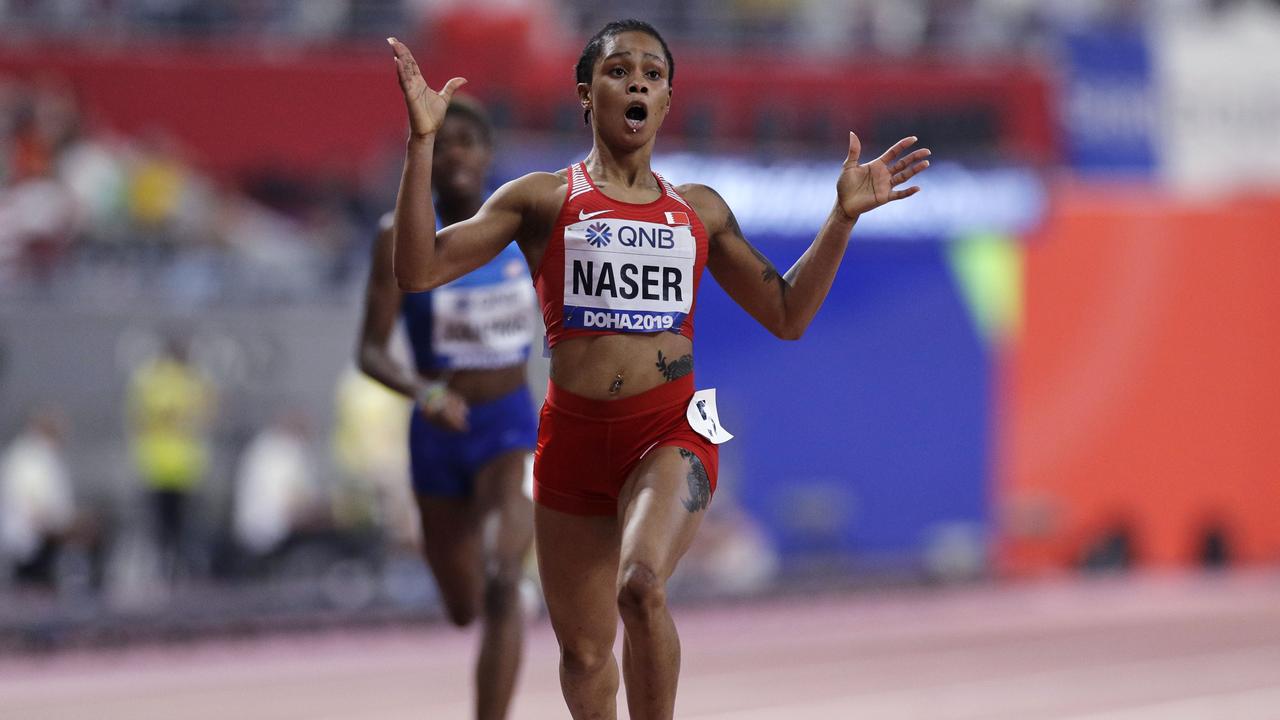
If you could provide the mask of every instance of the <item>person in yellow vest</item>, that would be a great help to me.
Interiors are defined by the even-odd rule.
[[[171,581],[181,569],[187,569],[189,558],[187,540],[190,498],[204,479],[209,466],[209,453],[205,436],[214,408],[213,387],[204,375],[188,361],[186,344],[174,337],[167,342],[164,352],[138,366],[131,375],[128,392],[128,422],[134,460],[139,477],[147,493],[153,516],[155,536],[161,559],[162,573]]]

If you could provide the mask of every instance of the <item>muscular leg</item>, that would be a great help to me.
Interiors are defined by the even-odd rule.
[[[692,541],[711,496],[707,474],[697,457],[683,448],[662,447],[648,454],[621,490],[619,501],[621,532],[620,570],[616,579],[617,606],[624,625],[623,663],[628,707],[633,720],[669,719],[673,717],[680,662],[680,645],[676,629],[666,605],[666,582]]]
[[[616,716],[616,697],[618,685],[618,669],[612,652],[617,629],[616,598],[614,588],[618,565],[618,539],[616,518],[612,516],[580,516],[563,513],[536,504],[535,509],[536,547],[540,575],[549,614],[560,648],[560,676],[563,694],[574,720],[614,720]]]
[[[475,483],[478,518],[483,550],[483,625],[481,645],[476,667],[476,716],[481,720],[499,720],[506,717],[522,656],[524,625],[520,600],[520,584],[523,573],[523,562],[533,538],[532,504],[522,491],[526,451],[516,450],[501,455],[484,465],[476,475]]]
[[[478,614],[482,591],[482,571],[480,531],[471,499],[434,496],[418,494],[416,498],[421,519],[424,556],[434,576],[444,602],[448,619],[459,627],[469,625]]]

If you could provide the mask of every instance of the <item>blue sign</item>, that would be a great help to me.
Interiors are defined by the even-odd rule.
[[[1158,99],[1153,81],[1152,60],[1147,41],[1140,28],[1116,27],[1064,38],[1067,72],[1062,85],[1061,120],[1069,162],[1077,170],[1087,173],[1152,175],[1156,166],[1155,132]]]
[[[764,525],[785,559],[837,555],[880,567],[920,566],[954,528],[966,528],[985,539],[989,525],[992,430],[992,356],[975,325],[948,265],[946,243],[851,243],[829,296],[802,340],[793,343],[776,340],[711,282],[704,282],[695,318],[698,386],[717,387],[721,423],[737,438],[721,446],[721,492],[731,493]],[[797,238],[751,233],[751,240],[782,269],[798,256]]]

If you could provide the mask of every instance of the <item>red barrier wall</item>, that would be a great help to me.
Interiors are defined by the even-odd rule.
[[[1066,189],[1058,193],[1045,228],[1027,240],[1024,328],[1005,364],[996,501],[1001,520],[1000,559],[1005,571],[1020,574],[1076,564],[1101,535],[1122,524],[1130,529],[1138,562],[1152,567],[1196,563],[1205,527],[1223,525],[1231,554],[1239,562],[1280,561],[1280,241],[1280,196],[1196,204],[1128,190]]]
[[[304,172],[349,171],[378,151],[397,152],[406,127],[391,60],[377,39],[357,50],[280,48],[238,45],[154,45],[112,50],[47,45],[0,49],[0,74],[52,74],[70,79],[92,115],[123,131],[135,135],[155,126],[169,130],[195,152],[197,162],[217,172],[287,165]],[[795,138],[804,135],[817,115],[832,122],[833,148],[844,148],[844,126],[867,133],[880,121],[954,109],[989,111],[998,129],[998,152],[1032,162],[1048,161],[1056,155],[1048,87],[1038,71],[1010,64],[956,65],[804,60],[767,53],[727,53],[677,48],[676,96],[671,119],[678,128],[692,112],[710,124],[714,139],[749,139],[762,113]],[[470,79],[467,91],[504,108],[515,126],[546,128],[576,121],[573,72],[582,39],[532,43],[525,24],[501,18],[441,25],[430,40],[414,44],[421,64],[433,86],[456,74]]]
[[[19,52],[0,53],[0,72],[64,78],[76,89],[89,116],[115,130],[137,137],[159,127],[173,134],[194,154],[194,162],[216,173],[277,166],[285,161],[302,171],[348,171],[401,133],[405,123],[391,60],[370,55],[342,56],[309,53],[266,59],[256,50],[241,48],[170,49],[153,47],[101,54],[79,49],[32,48]]]

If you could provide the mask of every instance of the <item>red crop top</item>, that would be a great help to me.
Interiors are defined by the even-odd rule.
[[[708,233],[686,200],[662,177],[654,173],[663,193],[657,200],[640,205],[607,198],[593,183],[582,162],[570,166],[567,197],[554,226],[534,280],[543,315],[549,348],[569,337],[615,333],[676,332],[693,339],[693,308],[708,249]]]

